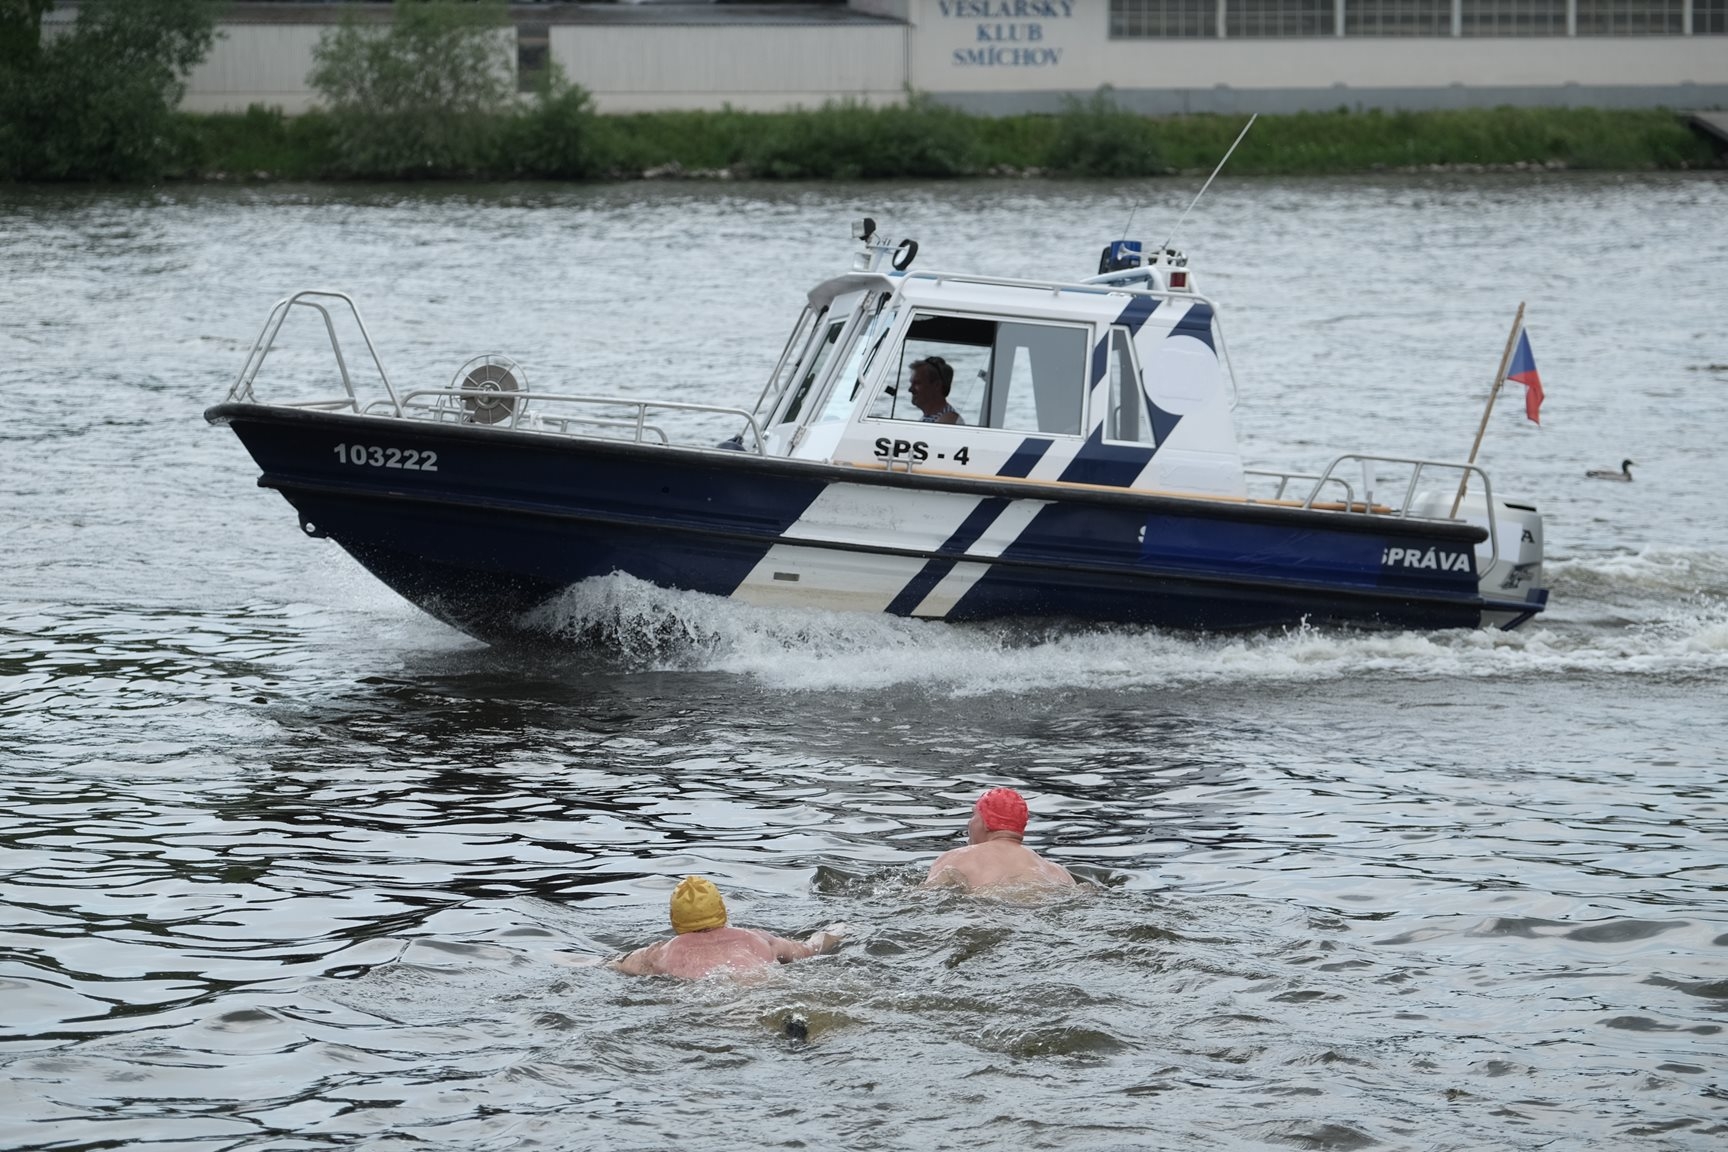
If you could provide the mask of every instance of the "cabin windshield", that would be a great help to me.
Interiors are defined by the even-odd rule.
[[[752,412],[754,416],[762,413],[764,403],[772,410],[784,395],[807,347],[811,330],[825,310],[818,311],[806,306],[788,339],[769,379],[766,383]]]
[[[1081,431],[1090,328],[1082,325],[1028,321],[1003,321],[921,311],[915,314],[899,351],[897,370],[876,394],[869,413],[872,419],[921,421],[925,414],[912,404],[909,385],[912,364],[937,356],[954,370],[948,401],[966,425],[1029,432],[1076,435]]]
[[[891,297],[885,293],[878,301],[876,312],[860,331],[843,366],[836,374],[833,386],[818,422],[831,423],[849,419],[862,390],[865,377],[870,374],[895,325],[900,309],[885,307]]]
[[[811,343],[801,358],[797,374],[792,377],[798,382],[777,423],[790,423],[795,422],[812,387],[822,375],[822,371],[838,342],[846,324],[847,317],[830,318],[826,311],[813,328]]]

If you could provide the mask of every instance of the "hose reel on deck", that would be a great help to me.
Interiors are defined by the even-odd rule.
[[[459,399],[466,423],[492,425],[509,420],[516,412],[518,402],[527,399],[515,393],[526,392],[525,373],[512,358],[499,354],[488,354],[471,359],[459,368],[452,379],[451,391],[465,393]]]

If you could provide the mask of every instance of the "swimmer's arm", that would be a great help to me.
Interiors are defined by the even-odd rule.
[[[605,966],[626,975],[653,975],[657,970],[655,963],[660,945],[656,944],[641,948],[608,961]]]
[[[817,953],[827,953],[836,950],[848,932],[848,925],[842,922],[837,922],[806,937],[805,946]]]
[[[773,946],[776,960],[783,963],[832,951],[837,948],[847,929],[843,923],[836,923],[807,937],[805,941],[798,941],[765,933],[761,933]]]
[[[763,933],[773,949],[775,961],[785,963],[815,955],[818,951],[809,944],[767,933]]]

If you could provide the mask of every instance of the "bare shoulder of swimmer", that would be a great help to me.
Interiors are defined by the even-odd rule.
[[[923,887],[970,887],[971,880],[959,862],[959,853],[965,849],[954,849],[939,855],[932,864],[923,883]]]

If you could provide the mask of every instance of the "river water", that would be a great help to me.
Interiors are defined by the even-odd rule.
[[[900,186],[296,187],[0,191],[0,703],[0,1147],[599,1149],[1721,1148],[1728,1133],[1728,536],[1719,447],[1728,429],[1728,181],[1721,176],[1527,175],[1219,182],[1177,235],[1221,308],[1241,392],[1238,427],[1254,465],[1312,469],[1347,449],[1461,457],[1520,300],[1549,397],[1539,429],[1503,400],[1481,452],[1500,493],[1537,501],[1547,515],[1553,608],[1519,633],[1224,635],[776,614],[615,581],[578,591],[555,611],[610,633],[606,649],[489,650],[420,615],[298,524],[227,431],[206,426],[274,299],[305,285],[353,291],[397,385],[442,385],[471,354],[508,351],[536,384],[750,406],[809,285],[846,267],[849,219],[866,214],[921,242],[920,266],[1013,275],[1085,275],[1112,236],[1167,237],[1199,182]],[[629,980],[591,961],[665,934],[669,887],[691,871],[717,880],[737,922],[797,935],[838,919],[853,927],[843,950],[746,985]],[[1074,899],[1024,906],[920,892],[927,861],[959,840],[970,799],[994,783],[1021,787],[1034,809],[1029,839],[1089,881]],[[1585,480],[1626,456],[1633,484]],[[793,1011],[810,1018],[807,1042],[782,1033]],[[286,373],[329,369],[285,350]]]

